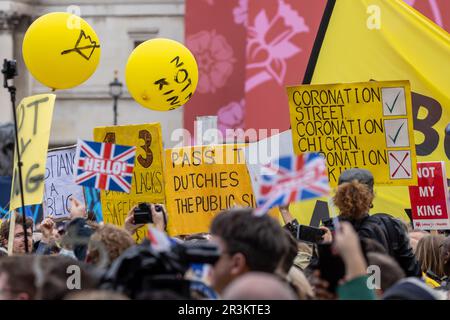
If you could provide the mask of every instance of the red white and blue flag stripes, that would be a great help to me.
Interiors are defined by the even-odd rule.
[[[262,166],[258,179],[259,183],[259,196],[257,200],[258,207],[254,214],[260,215],[266,213],[270,208],[279,206],[288,205],[289,203],[312,199],[324,196],[328,196],[330,190],[325,160],[319,153],[305,153],[301,155],[286,155],[273,160],[268,164]]]

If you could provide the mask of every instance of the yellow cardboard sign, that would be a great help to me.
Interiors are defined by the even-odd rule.
[[[104,142],[115,143],[121,145],[136,146],[136,158],[132,181],[132,187],[129,194],[121,192],[111,191],[101,191],[101,198],[103,218],[105,223],[110,223],[121,226],[132,207],[140,202],[161,203],[165,203],[165,198],[162,156],[162,138],[161,127],[159,123],[152,123],[150,124],[103,127],[98,127],[94,129],[94,140],[98,142]],[[141,228],[137,234],[137,240],[144,239],[145,228]]]
[[[47,154],[54,106],[56,96],[53,94],[42,94],[24,98],[16,108],[18,125],[18,130],[19,150],[23,164],[22,169],[22,176],[24,192],[24,205],[30,205],[42,203],[44,190],[44,178],[46,167]],[[14,167],[11,192],[10,209],[11,210],[21,207],[20,187],[17,164],[17,149],[15,146]]]
[[[245,162],[244,145],[210,145],[170,149],[165,150],[165,157],[166,204],[169,216],[168,223],[168,231],[170,235],[183,235],[202,232],[208,232],[211,221],[219,211],[235,206],[255,207],[255,201],[252,190],[251,182]]]
[[[375,184],[396,186],[403,185],[413,185],[417,183],[416,166],[416,153],[414,141],[410,86],[409,81],[388,81],[378,82],[367,82],[343,84],[309,85],[294,86],[287,88],[294,148],[295,153],[299,154],[303,152],[318,151],[324,155],[327,163],[330,186],[336,186],[340,173],[346,169],[356,167],[368,169],[374,174]]]

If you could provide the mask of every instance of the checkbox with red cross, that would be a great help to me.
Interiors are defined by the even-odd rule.
[[[390,179],[412,179],[411,150],[397,150],[395,151],[388,151],[389,165],[389,169]]]

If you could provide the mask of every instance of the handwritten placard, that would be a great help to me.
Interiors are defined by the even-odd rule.
[[[346,169],[357,167],[365,168],[372,171],[376,185],[412,185],[417,182],[416,165],[416,154],[414,141],[410,85],[408,81],[373,81],[361,83],[293,86],[287,88],[289,102],[294,151],[298,154],[313,151],[321,152],[326,160],[330,185],[336,186],[340,173]]]
[[[22,169],[22,177],[24,190],[24,204],[27,205],[39,204],[43,202],[44,188],[44,180],[46,168],[47,153],[53,112],[55,99],[56,96],[52,94],[42,94],[24,98],[16,108],[18,125],[19,150],[23,164]],[[10,204],[10,210],[13,210],[21,206],[20,185],[17,164],[17,147],[15,150],[14,165]]]

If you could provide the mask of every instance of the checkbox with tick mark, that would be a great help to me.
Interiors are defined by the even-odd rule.
[[[400,119],[390,119],[384,120],[385,134],[387,147],[407,147],[411,144],[409,142],[408,123],[407,119],[404,118]]]
[[[405,95],[404,88],[400,87],[394,88],[381,88],[382,93],[383,113],[384,116],[391,116],[406,115],[406,108]]]

